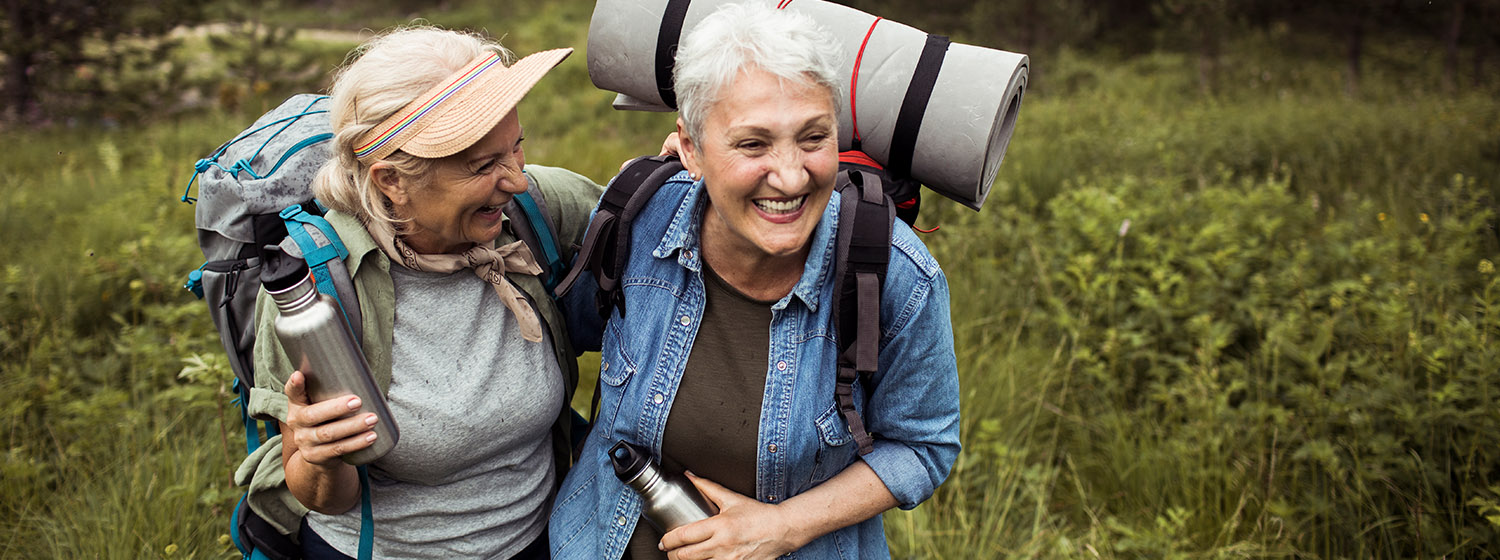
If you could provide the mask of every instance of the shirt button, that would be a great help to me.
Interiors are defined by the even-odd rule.
[[[604,363],[603,363],[601,367],[601,371],[607,371],[610,367],[610,363],[606,362]]]
[[[624,516],[621,516],[617,517],[617,525],[621,526],[625,525],[627,521],[625,517]]]
[[[680,317],[679,322],[682,326],[688,326],[691,322],[690,317],[684,315]]]
[[[683,255],[686,259],[691,260],[693,257],[693,252],[690,250],[685,250]]]
[[[768,451],[771,453],[776,453],[778,448],[776,444],[773,443],[768,445]]]
[[[776,367],[778,371],[784,371],[788,368],[787,362],[783,360],[777,362]]]
[[[777,501],[777,496],[775,495],[769,495],[768,498],[769,501],[773,502]]]
[[[664,399],[664,395],[658,393],[653,396],[653,402],[658,405],[663,403]]]

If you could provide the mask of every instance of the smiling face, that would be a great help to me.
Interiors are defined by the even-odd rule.
[[[502,209],[516,193],[524,192],[529,184],[521,171],[525,163],[521,142],[523,138],[517,112],[513,110],[485,136],[465,150],[434,162],[427,184],[423,185],[408,177],[396,177],[393,170],[378,163],[372,166],[376,182],[391,201],[395,216],[411,220],[401,227],[404,241],[415,251],[426,254],[461,252],[477,244],[487,243],[500,235],[502,228]]]
[[[683,162],[689,171],[704,179],[709,202],[702,229],[704,252],[751,263],[769,263],[782,259],[796,259],[796,270],[806,256],[812,234],[830,198],[838,166],[837,113],[828,89],[807,81],[785,81],[754,66],[721,88],[719,98],[709,110],[699,137],[691,138],[681,123]],[[713,259],[716,270],[723,260]]]

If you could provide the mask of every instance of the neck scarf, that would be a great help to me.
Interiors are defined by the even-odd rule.
[[[507,272],[517,272],[530,275],[540,274],[542,270],[528,247],[519,241],[496,247],[492,244],[478,245],[459,253],[423,254],[415,252],[395,233],[389,224],[373,219],[365,222],[365,227],[386,255],[410,269],[429,272],[450,273],[468,268],[493,287],[503,303],[517,318],[524,339],[531,342],[541,342],[542,328],[536,312],[518,288],[504,277]]]

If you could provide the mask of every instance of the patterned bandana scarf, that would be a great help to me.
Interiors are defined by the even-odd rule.
[[[524,340],[539,343],[542,339],[542,327],[535,311],[517,287],[504,277],[507,272],[517,272],[530,275],[540,274],[542,270],[528,247],[518,241],[498,247],[479,245],[459,253],[421,254],[414,251],[394,232],[390,225],[380,220],[371,219],[364,226],[385,254],[410,269],[428,272],[451,273],[468,268],[493,287],[503,303],[517,318]]]

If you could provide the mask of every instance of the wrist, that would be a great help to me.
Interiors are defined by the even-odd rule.
[[[799,550],[820,536],[815,530],[813,520],[803,519],[798,514],[797,508],[788,507],[784,504],[772,504],[776,511],[774,517],[780,525],[780,535],[779,544],[782,549],[778,552],[778,556]]]

